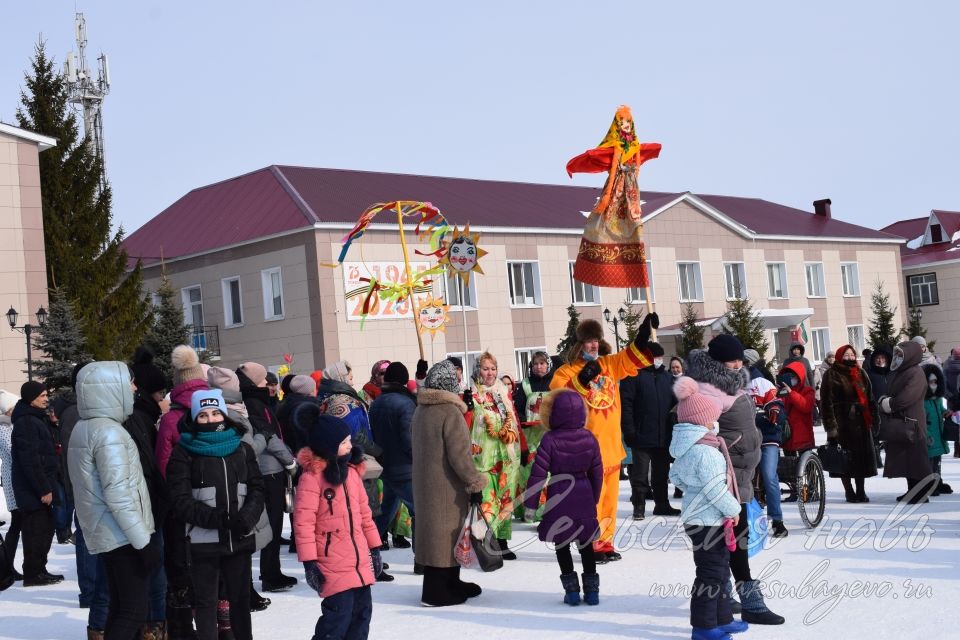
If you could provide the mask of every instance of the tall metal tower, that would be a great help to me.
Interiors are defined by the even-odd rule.
[[[103,53],[97,58],[98,64],[97,77],[94,81],[86,64],[85,49],[87,41],[84,13],[77,13],[75,19],[75,28],[78,53],[71,52],[67,54],[64,69],[69,102],[82,107],[84,122],[84,133],[88,136],[92,151],[100,160],[104,168],[101,183],[101,189],[105,184],[106,177],[103,138],[102,103],[111,88],[107,55]]]

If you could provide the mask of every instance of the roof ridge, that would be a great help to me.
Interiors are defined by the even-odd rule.
[[[270,165],[271,174],[277,179],[283,189],[291,198],[311,225],[321,221],[319,217],[302,196],[292,184],[283,172],[281,167],[277,165]]]

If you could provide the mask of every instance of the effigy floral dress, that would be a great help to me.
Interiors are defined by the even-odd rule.
[[[499,379],[490,388],[478,383],[473,392],[474,404],[471,428],[471,447],[475,465],[478,471],[485,476],[487,483],[483,490],[481,509],[497,539],[510,540],[512,531],[511,518],[515,503],[520,464],[519,424],[507,388]]]

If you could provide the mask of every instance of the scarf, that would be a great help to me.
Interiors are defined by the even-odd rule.
[[[366,411],[368,405],[354,389],[349,385],[343,382],[324,377],[321,381],[318,391],[318,398],[322,399],[327,396],[339,394],[347,395],[360,403]]]
[[[844,354],[848,349],[856,353],[851,345],[845,345],[836,350],[834,367],[848,376],[852,383],[857,396],[857,403],[862,407],[863,423],[864,430],[872,430],[873,426],[873,418],[871,408],[871,404],[866,395],[866,387],[863,378],[863,373],[860,367],[855,365],[851,367],[842,364]]]
[[[202,431],[196,432],[186,431],[182,433],[179,443],[189,452],[194,455],[223,458],[233,453],[239,446],[241,442],[241,435],[234,429],[230,428],[223,431]]]
[[[702,444],[719,449],[726,461],[726,479],[728,491],[737,499],[738,503],[742,503],[740,498],[738,486],[735,475],[734,469],[725,440],[716,435],[713,431],[709,431],[697,441],[697,444]]]
[[[335,460],[326,459],[327,464],[323,471],[323,476],[331,485],[338,486],[344,483],[349,472],[349,465],[359,465],[363,460],[363,449],[358,446],[354,446],[349,454],[337,457]]]

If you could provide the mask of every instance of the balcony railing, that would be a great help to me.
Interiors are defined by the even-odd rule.
[[[191,345],[198,351],[205,351],[209,356],[219,357],[221,353],[220,349],[218,325],[210,325],[208,326],[196,326],[191,328]]]

